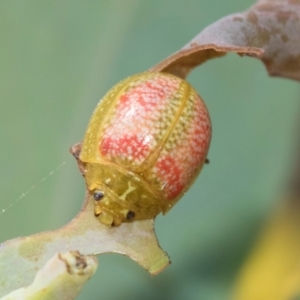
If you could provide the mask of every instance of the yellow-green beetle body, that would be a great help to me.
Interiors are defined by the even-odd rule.
[[[195,90],[185,81],[171,74],[154,72],[148,72],[132,76],[120,82],[109,91],[99,103],[92,116],[83,141],[79,159],[84,166],[87,188],[94,194],[95,204],[95,214],[105,225],[118,225],[124,222],[154,218],[157,214],[168,211],[179,199],[192,183],[204,164],[208,151],[211,135],[211,125],[209,115],[204,103]]]

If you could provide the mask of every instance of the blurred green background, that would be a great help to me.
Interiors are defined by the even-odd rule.
[[[1,157],[0,187],[2,192],[0,209],[6,208],[34,185],[33,190],[0,216],[0,242],[16,237],[58,228],[72,219],[80,209],[84,195],[84,183],[74,160],[68,152],[69,147],[82,139],[90,116],[98,101],[110,87],[125,77],[149,68],[179,49],[205,27],[225,15],[247,9],[253,2],[249,0],[238,1],[168,0],[36,1],[7,0],[0,3],[0,90],[1,104],[0,117]],[[288,80],[268,77],[264,67],[258,60],[231,54],[223,58],[210,61],[192,73],[188,79],[203,97],[210,111],[213,125],[213,137],[209,155],[210,162],[192,188],[166,217],[157,217],[156,228],[161,245],[171,257],[172,265],[156,277],[152,277],[134,262],[126,257],[108,254],[100,256],[100,266],[96,274],[88,283],[78,299],[164,299],[168,300],[191,299],[228,299],[233,281],[255,238],[266,217],[270,214],[284,190],[292,165],[299,109],[299,84]],[[63,162],[67,163],[39,185],[40,180]]]

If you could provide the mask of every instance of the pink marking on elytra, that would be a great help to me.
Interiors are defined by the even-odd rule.
[[[128,158],[130,160],[134,159],[141,160],[146,157],[149,150],[149,147],[147,143],[144,139],[141,139],[136,136],[132,135],[124,134],[121,138],[115,139],[112,137],[107,137],[103,139],[99,145],[100,152],[103,156],[112,155],[116,157],[124,158]]]
[[[180,80],[176,78],[167,77],[156,73],[154,77],[150,77],[143,81],[138,81],[122,94],[116,104],[115,110],[103,132],[103,134],[100,138],[99,143],[99,148],[101,155],[111,158],[115,158],[128,159],[138,164],[143,163],[143,160],[153,151],[168,128],[168,122],[172,121],[165,117],[163,120],[166,124],[162,125],[162,117],[166,115],[166,112],[170,105],[170,102],[178,90],[180,84]]]
[[[148,113],[161,111],[167,104],[167,100],[173,93],[175,93],[178,87],[178,82],[173,81],[168,78],[157,78],[155,82],[153,81],[148,81],[142,82],[136,86],[130,89],[121,96],[119,101],[116,107],[116,116],[122,118],[127,115],[129,110],[135,105],[135,111],[141,111],[144,117],[152,118]]]
[[[181,193],[184,187],[185,186],[181,183],[182,171],[175,159],[170,156],[166,156],[161,159],[159,159],[156,165],[157,174],[156,172],[156,174],[158,178],[162,181],[164,186],[166,186],[166,191],[165,189],[167,199],[173,199]]]
[[[195,175],[197,170],[203,165],[209,145],[210,139],[210,121],[206,112],[206,108],[202,101],[196,98],[191,108],[192,118],[186,120],[185,127],[180,128],[183,125],[178,124],[180,130],[180,134],[175,136],[173,143],[170,144],[168,148],[164,148],[160,155],[160,157],[153,169],[153,176],[159,180],[161,187],[164,187],[165,198],[171,200],[177,197],[190,182]]]
[[[159,105],[161,100],[167,96],[173,90],[172,85],[170,85],[168,81],[164,78],[159,78],[155,83],[150,81],[146,81],[124,93],[120,98],[120,100],[117,106],[117,110],[121,115],[123,109],[128,110],[128,105],[132,105],[134,100],[135,104],[139,104],[147,111],[151,111],[155,106]],[[177,84],[173,89],[177,88]]]
[[[194,168],[192,167],[199,165],[199,163],[205,159],[204,155],[207,151],[210,141],[210,121],[207,115],[205,107],[203,103],[204,102],[196,101],[194,107],[194,117],[190,125],[190,127],[186,134],[185,139],[183,142],[185,150],[183,154],[184,156],[188,153],[190,157],[189,162],[189,166],[185,169],[190,170]]]

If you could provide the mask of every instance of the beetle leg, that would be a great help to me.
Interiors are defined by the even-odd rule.
[[[76,159],[77,159],[78,161],[81,150],[81,147],[82,149],[81,143],[77,143],[75,144],[71,147],[70,148],[69,150],[70,152],[75,158]]]
[[[102,212],[102,209],[101,208],[96,201],[94,208],[94,214],[97,218]]]
[[[115,226],[120,224],[116,224],[114,219],[112,215],[108,213],[104,212],[102,212],[101,214],[100,212],[99,218],[100,222],[106,225],[111,226]]]
[[[112,226],[118,226],[122,223],[122,219],[118,217],[115,217],[113,222]]]
[[[85,176],[86,171],[84,163],[79,159],[80,154],[82,146],[81,143],[76,143],[78,144],[74,144],[71,148],[70,146],[69,152],[73,155],[76,160],[78,164],[79,169],[83,176]]]

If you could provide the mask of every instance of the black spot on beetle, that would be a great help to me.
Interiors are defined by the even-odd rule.
[[[99,201],[104,197],[104,193],[101,191],[96,191],[93,196],[94,196],[95,201]]]
[[[128,220],[132,220],[135,216],[135,213],[132,211],[128,211],[127,215],[126,216],[127,221]]]

